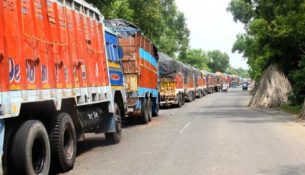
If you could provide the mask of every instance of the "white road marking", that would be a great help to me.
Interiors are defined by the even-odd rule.
[[[184,126],[185,127],[181,129],[179,133],[180,134],[181,134],[188,128],[186,127],[190,127],[188,126],[192,123],[190,122]]]

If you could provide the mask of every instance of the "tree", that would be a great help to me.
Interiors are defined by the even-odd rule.
[[[248,70],[246,70],[242,68],[240,68],[236,69],[230,66],[225,72],[226,74],[233,75],[238,75],[240,77],[245,78],[249,78],[250,76]]]
[[[108,19],[113,19],[118,18],[127,20],[131,22],[135,22],[133,20],[134,10],[130,8],[129,4],[129,0],[87,0],[88,2],[93,4],[98,8],[99,8],[104,16]]]
[[[151,1],[143,0],[86,0],[89,2],[94,4],[99,8],[106,19],[112,19],[119,18],[124,19],[138,26],[147,37],[157,46],[159,50],[173,57],[177,55],[185,57],[187,50],[189,47],[189,38],[190,32],[186,24],[186,18],[182,12],[178,11],[174,0],[149,0]]]
[[[191,49],[186,52],[186,57],[180,57],[180,61],[181,61],[186,64],[193,66],[201,70],[202,69],[206,69],[204,70],[210,71],[210,69],[207,64],[208,64],[208,60],[206,52],[201,49]]]
[[[304,100],[305,92],[305,82],[304,84],[305,74],[304,70],[305,68],[305,54],[305,0],[282,0],[278,1],[272,0],[231,0],[228,10],[232,13],[234,20],[242,23],[245,25],[246,33],[237,36],[237,40],[232,50],[243,53],[244,57],[248,58],[248,62],[250,66],[250,75],[258,81],[260,78],[263,71],[270,65],[274,64],[289,77],[292,87],[291,101],[300,105]]]
[[[219,71],[221,72],[225,72],[229,67],[229,57],[227,53],[222,53],[222,52],[218,50],[213,50],[215,51],[209,51],[207,55],[208,59],[208,65],[214,73],[215,72]]]

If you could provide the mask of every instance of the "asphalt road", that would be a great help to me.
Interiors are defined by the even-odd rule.
[[[187,104],[179,109],[168,109],[162,110],[160,116],[147,125],[141,125],[129,126],[124,129],[121,143],[116,145],[107,145],[103,135],[90,135],[88,139],[78,144],[78,155],[74,169],[66,174],[89,175],[190,175],[253,175],[257,174],[280,175],[305,175],[305,130],[303,124],[296,123],[284,113],[276,111],[264,111],[246,108],[251,97],[246,92],[230,89],[229,93],[218,93],[207,96]]]

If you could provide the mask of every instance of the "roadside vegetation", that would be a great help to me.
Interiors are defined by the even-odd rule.
[[[287,0],[276,1],[272,0],[231,0],[228,9],[228,11],[232,13],[235,21],[243,23],[245,28],[246,32],[238,35],[234,46],[233,47],[233,51],[243,53],[244,57],[248,59],[248,63],[250,67],[249,75],[259,83],[264,73],[269,66],[274,65],[289,79],[292,89],[289,93],[289,99],[287,102],[294,106],[299,106],[303,105],[305,94],[305,41],[305,0],[299,0],[295,1]]]
[[[293,114],[300,114],[301,110],[302,110],[302,106],[300,105],[298,105],[284,104],[280,106],[280,109],[286,112]]]

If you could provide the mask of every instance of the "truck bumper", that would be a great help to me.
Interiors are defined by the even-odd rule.
[[[172,105],[177,103],[174,101],[161,101],[160,104],[160,106],[167,106]]]

